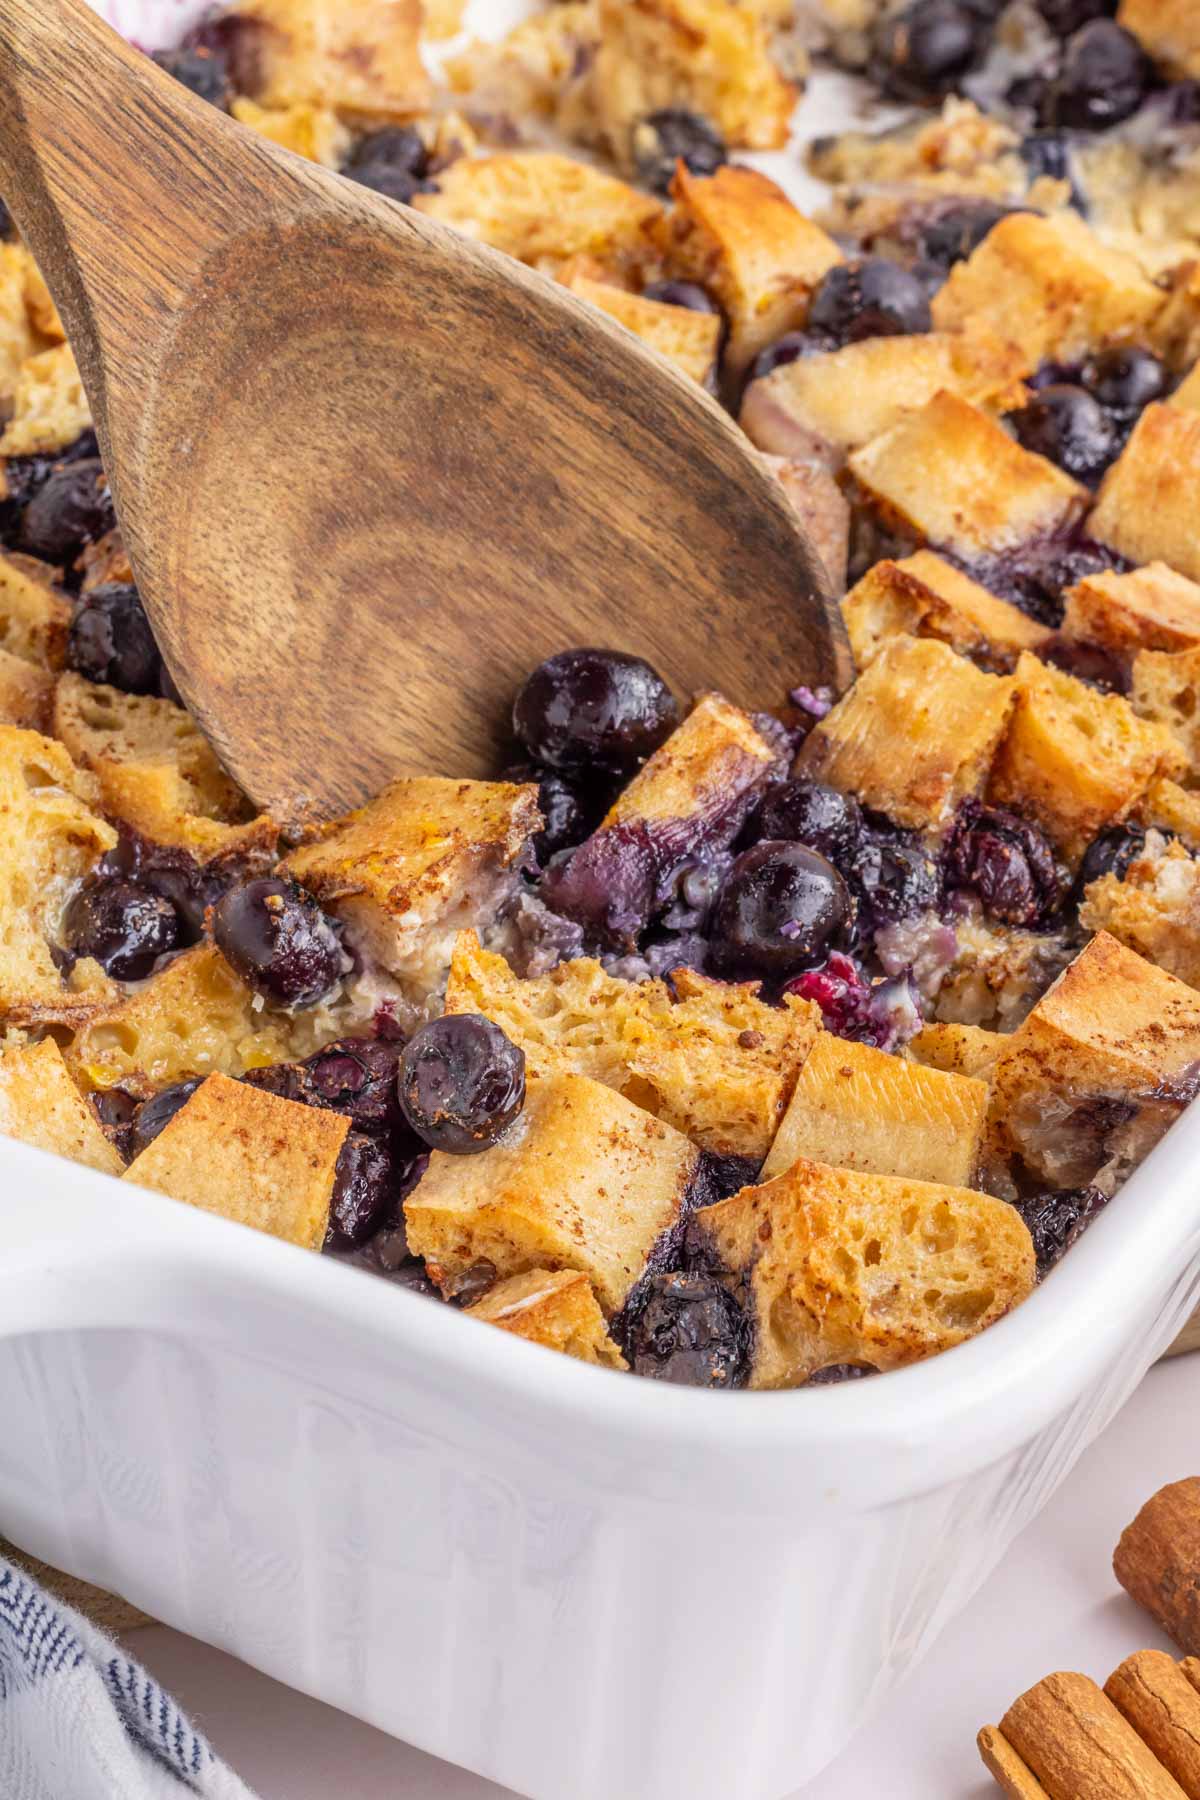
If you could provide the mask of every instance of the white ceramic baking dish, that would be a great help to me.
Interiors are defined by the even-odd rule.
[[[683,1392],[577,1365],[356,1272],[0,1138],[0,1528],[38,1556],[123,1593],[153,1614],[405,1739],[541,1800],[777,1800],[818,1771],[971,1595],[1174,1335],[1200,1292],[1200,1110],[1191,1110],[1043,1289],[984,1337],[924,1366],[843,1388],[765,1395]],[[167,42],[201,8],[188,0],[109,0],[110,14],[142,44]]]

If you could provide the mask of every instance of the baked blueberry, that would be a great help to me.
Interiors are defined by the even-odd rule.
[[[1051,28],[1059,37],[1068,38],[1095,19],[1115,17],[1117,9],[1117,0],[1037,0],[1038,10]]]
[[[921,254],[930,263],[945,269],[969,257],[980,245],[999,221],[1010,215],[1014,208],[991,200],[981,199],[960,202],[943,210],[924,227],[919,240]]]
[[[232,967],[255,991],[286,1009],[313,1006],[329,993],[347,967],[337,930],[313,898],[294,882],[271,876],[256,878],[233,886],[220,897],[212,911],[212,931],[216,944]]]
[[[497,1025],[479,1014],[453,1014],[436,1018],[419,1029],[404,1049],[397,1076],[400,1105],[411,1128],[430,1148],[461,1156],[490,1149],[519,1115],[525,1100],[525,1056]]]
[[[747,384],[764,376],[803,357],[823,353],[829,349],[828,342],[805,331],[798,330],[784,334],[757,354],[750,367]]]
[[[634,1373],[675,1384],[711,1388],[743,1387],[749,1372],[750,1328],[743,1309],[715,1275],[696,1273],[660,1273],[639,1281],[613,1328]]]
[[[1062,894],[1054,853],[1046,837],[1035,825],[1006,810],[970,802],[963,807],[949,835],[944,852],[946,889],[974,893],[988,914],[1008,924],[1031,926],[1044,921],[1056,910]]]
[[[649,283],[643,290],[643,297],[660,303],[711,314],[720,314],[722,309],[707,289],[697,283],[681,280],[663,280]]]
[[[534,839],[534,850],[543,867],[552,856],[583,841],[592,829],[604,807],[591,792],[581,776],[571,777],[559,771],[534,764],[517,764],[504,771],[503,780],[520,783],[536,782],[539,790],[538,803],[544,822],[542,829]]]
[[[130,694],[156,694],[160,691],[162,672],[161,657],[136,587],[125,584],[105,584],[80,597],[69,630],[67,665],[90,681],[108,684]]]
[[[1096,353],[1084,364],[1080,378],[1082,384],[1102,407],[1124,428],[1130,428],[1146,405],[1162,399],[1170,387],[1168,372],[1162,362],[1147,349],[1135,346],[1116,346]]]
[[[928,332],[931,328],[930,305],[925,287],[910,271],[887,259],[875,258],[836,265],[825,274],[812,295],[807,322],[808,332],[838,347],[867,338]]]
[[[1089,845],[1083,856],[1076,879],[1075,890],[1077,898],[1081,899],[1090,884],[1109,874],[1123,879],[1131,864],[1145,851],[1146,831],[1138,825],[1127,823],[1105,828]]]
[[[804,779],[796,779],[770,786],[751,823],[756,838],[797,842],[817,851],[836,866],[851,857],[859,842],[863,827],[862,811],[856,799],[820,782]]]
[[[866,829],[851,862],[848,878],[859,903],[859,923],[867,932],[918,916],[936,906],[941,896],[941,880],[938,864],[916,835],[877,825]]]
[[[840,874],[825,857],[801,843],[766,840],[739,855],[723,885],[712,921],[713,956],[724,968],[785,977],[809,964],[849,922],[852,910],[849,892]]]
[[[666,196],[678,162],[682,160],[693,176],[710,176],[727,161],[727,150],[723,137],[710,122],[693,112],[679,108],[668,108],[651,112],[634,127],[633,144],[635,167],[639,180],[654,192]]]
[[[228,65],[223,54],[211,48],[197,45],[154,52],[153,59],[155,63],[200,98],[224,111],[228,111],[232,90]]]
[[[197,1076],[171,1085],[154,1094],[139,1105],[133,1119],[129,1137],[130,1155],[135,1157],[150,1144],[182,1108],[201,1084],[202,1077]]]
[[[1036,1255],[1038,1279],[1042,1279],[1078,1239],[1107,1203],[1107,1196],[1094,1186],[1077,1189],[1045,1192],[1018,1202],[1016,1207],[1030,1230]]]
[[[1041,176],[1068,183],[1070,188],[1069,204],[1085,217],[1088,209],[1085,195],[1076,174],[1073,141],[1070,133],[1052,128],[1031,131],[1018,146],[1018,153],[1033,180]],[[1049,87],[1047,83],[1045,100],[1040,110],[1045,111],[1049,104]]]
[[[421,178],[428,172],[429,152],[424,140],[414,127],[384,127],[358,138],[344,166],[345,172],[353,174],[359,168],[370,165],[387,165]]]
[[[1043,646],[1039,652],[1043,660],[1102,692],[1124,694],[1130,689],[1128,664],[1103,646],[1058,636]]]
[[[349,166],[343,171],[354,182],[386,197],[404,204],[410,203],[415,194],[438,191],[436,183],[390,161],[363,161]]]
[[[128,1162],[132,1155],[134,1121],[140,1102],[134,1094],[120,1086],[92,1092],[88,1097],[88,1103],[106,1136],[124,1161]]]
[[[63,919],[64,940],[76,958],[93,958],[114,980],[139,981],[151,973],[159,957],[180,946],[180,917],[168,901],[120,876],[91,876],[81,884],[66,908]]]
[[[387,1146],[373,1137],[352,1130],[345,1139],[336,1164],[325,1245],[325,1249],[353,1249],[364,1245],[387,1219],[393,1208],[393,1164]]]
[[[1035,392],[1024,407],[1005,415],[1022,447],[1050,460],[1067,473],[1088,484],[1097,482],[1118,449],[1110,421],[1100,403],[1082,387],[1067,383],[1057,383]]]
[[[16,234],[10,211],[4,201],[0,198],[0,241],[8,241]]]
[[[918,0],[899,13],[885,18],[877,32],[871,71],[887,92],[899,98],[920,102],[936,101],[948,93],[980,62],[989,42],[989,25],[976,9],[957,0]]]
[[[1136,38],[1113,20],[1101,17],[1086,25],[1068,40],[1059,77],[1050,94],[1050,119],[1046,122],[1062,127],[1093,131],[1113,126],[1134,113],[1145,99],[1153,79],[1153,66]]]
[[[619,774],[630,774],[669,734],[679,719],[679,707],[663,680],[649,664],[638,657],[611,650],[581,648],[561,652],[536,667],[516,695],[513,712],[514,733],[534,760],[556,770],[599,770]]]
[[[21,521],[20,548],[43,560],[63,566],[71,564],[86,544],[97,540],[113,528],[116,521],[110,492],[99,458],[57,463],[26,505]]]
[[[242,1078],[247,1084],[301,1103],[342,1114],[350,1120],[353,1131],[389,1140],[398,1153],[416,1154],[417,1149],[401,1113],[396,1086],[396,1076],[403,1045],[385,1038],[353,1037],[336,1041],[302,1062],[279,1063],[249,1072]]]

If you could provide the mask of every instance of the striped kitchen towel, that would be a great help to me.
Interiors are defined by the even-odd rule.
[[[226,1767],[158,1683],[77,1612],[57,1600],[11,1564],[0,1557],[0,1795],[5,1800],[183,1800],[188,1793],[206,1800],[255,1800],[249,1789]]]

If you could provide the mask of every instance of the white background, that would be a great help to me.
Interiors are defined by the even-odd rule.
[[[1200,1354],[1157,1367],[1104,1437],[1095,1444],[974,1603],[946,1632],[927,1662],[828,1771],[804,1792],[807,1800],[1000,1800],[977,1757],[973,1741],[979,1725],[997,1721],[1016,1694],[1053,1669],[1078,1668],[1102,1682],[1125,1656],[1144,1646],[1172,1648],[1117,1586],[1111,1574],[1111,1554],[1121,1530],[1157,1486],[1200,1471]],[[206,1728],[218,1749],[265,1800],[502,1800],[507,1791],[455,1770],[317,1703],[301,1698],[222,1654],[157,1626],[130,1635],[129,1644]]]

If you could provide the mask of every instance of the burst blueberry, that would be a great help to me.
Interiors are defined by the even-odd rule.
[[[162,671],[161,656],[136,588],[127,584],[105,584],[83,595],[78,603],[69,630],[67,665],[90,681],[107,684],[130,694],[156,694],[160,690]]]
[[[69,565],[86,545],[99,539],[114,527],[116,521],[111,496],[101,463],[97,458],[57,464],[27,504],[21,521],[20,548],[43,560],[63,566]]]
[[[970,802],[963,808],[949,836],[944,852],[946,888],[973,893],[991,916],[1009,924],[1028,926],[1043,923],[1057,909],[1061,896],[1061,885],[1052,847],[1037,826],[1004,809]]]
[[[633,149],[636,172],[641,182],[653,192],[666,196],[678,162],[682,161],[691,174],[703,177],[710,176],[727,161],[727,149],[722,135],[710,122],[693,112],[678,107],[653,111],[636,124],[633,133]]]
[[[159,958],[178,947],[181,935],[179,916],[167,900],[119,876],[91,876],[82,883],[64,911],[63,928],[66,944],[75,957],[94,959],[115,980],[137,981],[151,974]]]
[[[347,965],[337,931],[313,898],[295,883],[278,877],[260,877],[229,888],[213,908],[212,927],[215,942],[228,962],[257,993],[285,1008],[311,1007],[329,994]]]
[[[665,1273],[649,1276],[637,1285],[614,1327],[630,1366],[636,1374],[679,1385],[721,1389],[744,1386],[749,1372],[749,1325],[742,1308],[715,1275],[696,1273]]]

